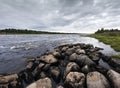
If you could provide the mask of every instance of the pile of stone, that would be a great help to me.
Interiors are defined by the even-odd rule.
[[[90,44],[86,44],[80,43],[78,44],[69,44],[61,45],[55,48],[53,51],[47,52],[39,58],[28,58],[27,61],[28,64],[27,64],[26,68],[17,74],[7,75],[6,76],[2,75],[0,77],[0,88],[120,88],[120,76],[119,72],[120,66],[119,62],[116,61],[110,57],[105,55],[98,51],[103,49],[96,47],[92,47],[94,46]],[[99,65],[99,63],[100,59],[104,59],[102,60],[108,62],[109,65],[111,65],[112,69],[108,69]]]

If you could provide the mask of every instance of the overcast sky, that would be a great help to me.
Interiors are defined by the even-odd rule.
[[[48,31],[53,31],[68,32],[72,32],[89,33],[94,32],[99,28],[103,28],[101,27],[108,28],[120,28],[120,0],[0,0],[0,28],[13,28],[32,29]]]

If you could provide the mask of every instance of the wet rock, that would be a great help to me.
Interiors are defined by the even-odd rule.
[[[16,74],[11,74],[13,75],[4,76],[0,77],[0,84],[2,84],[10,82],[18,79],[18,75]]]
[[[98,72],[91,72],[87,74],[87,88],[110,88],[110,86],[107,79],[100,73]]]
[[[120,69],[120,60],[116,58],[112,58],[108,63],[113,67],[119,67]]]
[[[40,61],[44,62],[48,64],[56,64],[58,61],[53,55],[49,54],[49,55],[42,56],[40,60]]]
[[[91,70],[89,66],[87,65],[86,65],[82,67],[81,70],[82,72],[86,74],[90,72]]]
[[[51,67],[50,69],[50,73],[55,82],[58,83],[60,82],[61,76],[60,69],[57,67]]]
[[[44,78],[48,76],[49,73],[42,71],[37,73],[34,75],[34,79],[37,80],[41,79],[39,78]]]
[[[20,82],[18,81],[18,77],[19,78],[17,74],[11,74],[13,75],[9,75],[0,77],[0,88],[20,88],[21,86]]]
[[[61,52],[65,52],[68,48],[68,46],[64,46],[61,50]]]
[[[29,62],[26,67],[27,70],[32,71],[35,69],[34,63],[33,62]]]
[[[74,62],[69,62],[66,67],[64,73],[64,77],[63,77],[65,80],[65,76],[66,77],[68,73],[72,71],[72,72],[75,71],[79,71],[80,67]]]
[[[84,88],[85,79],[85,75],[83,73],[75,72],[70,72],[66,77],[66,79],[64,83],[65,88]]]
[[[60,59],[61,56],[59,52],[55,51],[53,51],[52,54],[53,56]]]
[[[99,52],[100,59],[101,57],[103,61],[108,62],[112,59],[111,58],[110,56],[103,55],[105,54]]]
[[[99,47],[95,47],[95,51],[104,50],[104,49]]]
[[[96,63],[98,64],[99,60],[100,60],[99,55],[100,54],[94,53],[96,54],[92,54],[89,56],[90,58],[91,59]]]
[[[95,70],[105,75],[106,75],[108,71],[109,70],[101,66],[98,65],[93,68],[97,69]]]
[[[77,54],[76,53],[72,53],[74,54],[70,55],[69,60],[72,61],[76,61],[77,57]]]
[[[64,87],[60,85],[55,88],[64,88]]]
[[[50,64],[40,63],[37,68],[33,71],[33,76],[34,74],[35,80],[36,80],[42,77],[42,78],[45,77],[46,77],[46,72],[47,74],[50,68]]]
[[[81,49],[77,49],[76,52],[78,55],[81,54],[85,54],[85,50]]]
[[[34,79],[33,75],[30,71],[24,70],[19,73],[20,78],[26,82],[28,84],[34,81]]]
[[[68,56],[69,56],[75,52],[75,48],[69,48],[67,49],[65,54]]]
[[[18,82],[17,80],[13,81],[9,83],[9,88],[21,88],[23,86],[19,83]]]
[[[46,77],[47,78],[40,79],[37,81],[33,83],[26,87],[27,88],[52,88],[52,82],[50,78]]]
[[[80,49],[80,46],[78,45],[76,45],[76,49]]]
[[[33,62],[37,59],[36,58],[32,57],[27,57],[26,61],[29,63],[29,62]]]
[[[91,66],[95,66],[96,64],[89,58],[87,57],[89,56],[83,55],[77,55],[77,59],[76,62],[77,64],[78,62],[79,66],[85,66],[86,65]]]
[[[114,87],[115,88],[120,88],[120,74],[116,72],[113,70],[109,70],[107,74],[108,75],[108,79],[112,82],[111,83]]]
[[[6,84],[0,84],[0,88],[8,88],[8,83]]]

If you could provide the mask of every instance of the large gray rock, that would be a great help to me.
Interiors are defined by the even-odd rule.
[[[90,72],[91,70],[89,66],[87,65],[86,65],[82,67],[81,70],[82,72],[86,74]]]
[[[11,74],[13,75],[9,75],[0,77],[0,88],[9,88],[7,87],[12,88],[20,88],[21,84],[20,86],[18,79],[18,75],[16,74]]]
[[[64,52],[68,49],[68,46],[63,46],[65,47],[62,47],[61,51]]]
[[[69,72],[74,71],[79,71],[80,68],[79,67],[75,62],[69,62],[66,67],[64,73],[64,77],[62,78],[66,79],[65,78]]]
[[[81,54],[82,55],[77,55],[77,59],[76,62],[81,66],[85,66],[86,65],[91,66],[95,66],[96,64],[89,58],[88,57],[88,56]]]
[[[50,73],[55,82],[59,83],[60,82],[61,76],[60,69],[57,67],[51,67],[50,69]]]
[[[76,61],[77,57],[77,54],[76,53],[72,53],[74,54],[70,55],[69,60],[72,61]]]
[[[54,57],[59,58],[61,57],[61,54],[59,52],[55,51],[53,51],[52,54]]]
[[[0,88],[8,88],[8,83],[6,84],[0,84]]]
[[[26,87],[27,88],[52,88],[52,82],[50,78],[46,77],[47,78],[40,79],[37,81],[33,83]]]
[[[4,76],[0,77],[0,84],[1,84],[4,83],[2,84],[7,83],[18,79],[18,75],[16,74],[11,74],[13,75]]]
[[[94,54],[90,54],[90,60],[91,58],[94,62],[98,63],[100,59],[99,56],[100,55],[96,53]]]
[[[107,74],[109,79],[114,87],[115,88],[120,88],[120,74],[112,70],[109,70]]]
[[[85,79],[85,75],[83,73],[75,72],[70,72],[66,77],[66,79],[64,83],[65,88],[84,88]]]
[[[107,79],[106,80],[105,75],[104,77],[101,73],[97,72],[91,72],[87,74],[87,88],[110,88],[110,86]]]
[[[58,61],[53,55],[49,54],[49,55],[42,56],[40,60],[40,61],[50,64],[54,64],[58,62]]]
[[[75,52],[78,54],[85,54],[86,53],[85,50],[81,49],[77,49]]]
[[[69,56],[75,52],[75,48],[68,48],[65,53],[68,57]]]

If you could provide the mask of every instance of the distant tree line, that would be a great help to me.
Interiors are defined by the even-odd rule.
[[[120,32],[120,30],[116,29],[108,29],[100,28],[102,29],[98,29],[95,33],[97,34],[98,33],[102,33],[115,32]]]
[[[52,32],[42,31],[38,31],[23,29],[25,30],[21,29],[7,28],[9,29],[2,29],[0,30],[0,34],[63,34],[58,32]]]
[[[100,28],[102,29],[98,29],[95,33],[96,34],[104,34],[114,36],[119,35],[120,37],[120,30],[116,29],[108,29]]]

